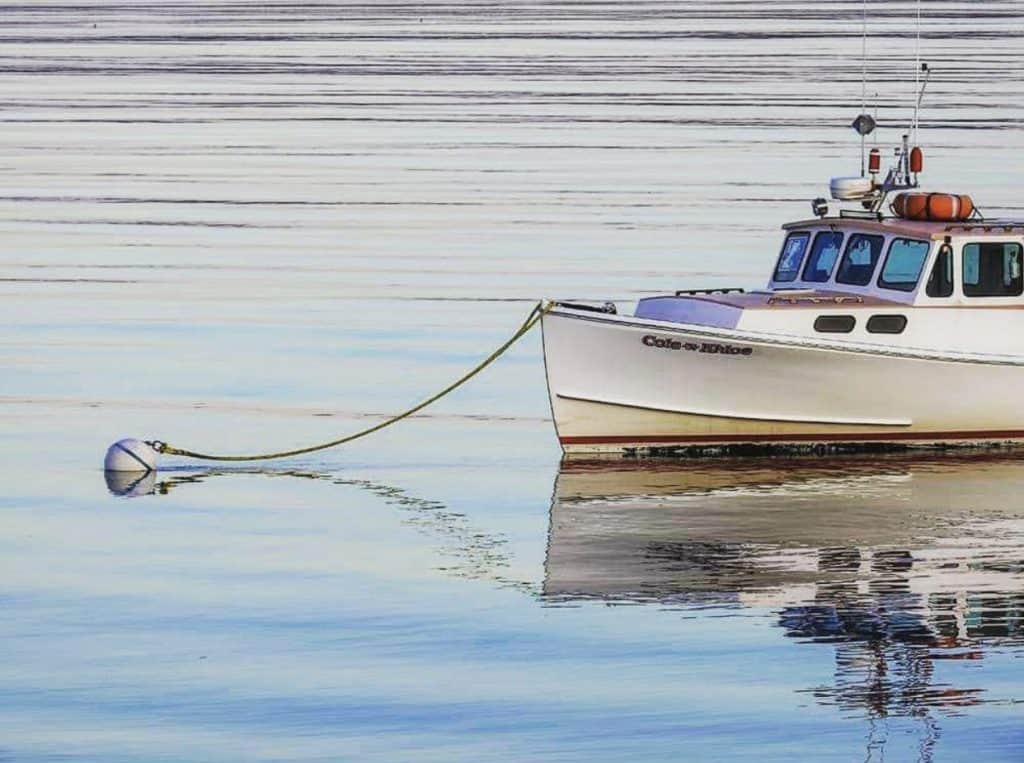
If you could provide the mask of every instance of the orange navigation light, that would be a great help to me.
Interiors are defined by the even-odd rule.
[[[923,153],[920,147],[915,146],[911,151],[909,160],[911,173],[916,174],[921,173],[923,169]]]
[[[881,166],[881,151],[877,148],[872,148],[869,153],[868,162],[868,170],[873,175],[879,173]]]

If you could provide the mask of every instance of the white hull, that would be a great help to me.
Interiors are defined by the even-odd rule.
[[[558,308],[543,318],[545,360],[553,415],[560,443],[566,452],[592,452],[762,446],[989,444],[1024,440],[1024,403],[1019,391],[1024,380],[1024,359],[971,357],[848,343],[809,342],[804,338],[677,324]]]

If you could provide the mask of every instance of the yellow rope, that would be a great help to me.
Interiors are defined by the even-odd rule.
[[[254,455],[212,455],[179,448],[158,440],[147,442],[156,452],[212,461],[249,461],[275,459],[311,453],[351,442],[383,429],[411,416],[435,402],[467,382],[504,354],[508,349],[533,328],[552,307],[553,303],[539,302],[512,336],[476,366],[457,380],[437,393],[404,412],[363,430],[329,442],[294,450]]]

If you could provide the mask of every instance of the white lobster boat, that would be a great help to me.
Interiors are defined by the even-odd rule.
[[[543,318],[544,350],[552,412],[559,440],[565,452],[709,452],[783,449],[976,445],[1024,442],[1024,222],[982,219],[967,197],[908,192],[917,187],[922,155],[905,138],[895,167],[880,181],[878,154],[872,150],[868,176],[833,180],[833,198],[857,203],[831,216],[823,199],[814,200],[815,218],[784,225],[785,238],[766,289],[749,292],[738,289],[691,290],[640,300],[633,315],[619,315],[612,304],[599,307],[555,301]],[[901,191],[889,204],[890,192]]]

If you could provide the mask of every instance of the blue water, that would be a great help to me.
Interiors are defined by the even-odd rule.
[[[1011,453],[825,460],[682,462],[561,459],[549,419],[538,336],[531,335],[471,384],[414,419],[344,448],[257,467],[211,468],[167,457],[150,481],[108,486],[99,467],[107,444],[122,436],[155,437],[200,450],[235,452],[303,446],[373,424],[442,387],[503,341],[539,297],[632,300],[673,288],[764,284],[784,221],[805,217],[830,176],[857,171],[860,147],[848,124],[860,110],[860,2],[680,3],[244,4],[208,1],[128,4],[96,0],[73,4],[0,3],[0,121],[5,149],[0,164],[0,602],[0,761],[671,760],[1002,761],[1023,760],[1024,458]],[[1024,13],[1019,3],[926,3],[922,53],[936,71],[925,100],[922,135],[931,186],[970,193],[987,215],[1019,215]],[[914,3],[871,3],[869,93],[887,146],[905,126],[912,84]]]

